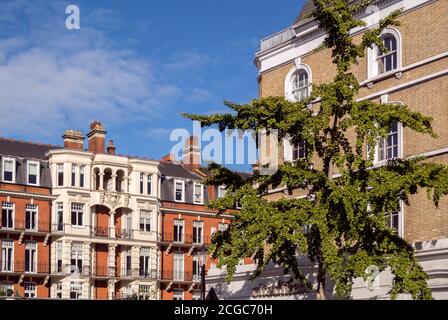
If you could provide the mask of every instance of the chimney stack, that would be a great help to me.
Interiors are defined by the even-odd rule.
[[[171,162],[175,159],[174,157],[171,153],[166,155],[160,160],[163,162]]]
[[[113,140],[109,140],[109,144],[107,148],[107,153],[111,155],[115,155],[116,153],[116,147],[114,145]]]
[[[199,169],[200,168],[201,160],[200,162],[201,156],[201,151],[198,144],[198,138],[195,136],[190,136],[186,141],[184,150],[183,151],[183,157],[182,162],[186,168],[190,169],[191,170]]]
[[[87,135],[88,139],[89,151],[95,154],[104,154],[105,150],[105,142],[106,132],[101,122],[99,121],[95,121],[91,123],[90,127],[90,131]]]
[[[75,131],[75,130],[70,129],[65,131],[62,137],[64,142],[64,148],[69,149],[82,151],[84,148],[84,138],[83,134],[79,131]]]

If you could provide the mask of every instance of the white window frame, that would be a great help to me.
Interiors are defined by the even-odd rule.
[[[56,166],[56,181],[55,185],[58,187],[63,187],[65,184],[65,178],[64,167],[65,169],[64,163],[57,163]],[[59,174],[62,173],[62,184],[59,184]]]
[[[176,281],[184,281],[185,265],[185,257],[183,252],[175,252],[173,258],[173,280]],[[180,260],[179,257],[183,257]]]
[[[390,219],[388,226],[393,228],[392,225],[392,217],[391,213],[396,212],[397,212],[398,216],[398,227],[397,232],[399,236],[403,238],[404,236],[404,205],[403,201],[400,201],[399,206],[399,210],[397,211],[393,211],[387,212],[386,211],[385,216],[389,215],[389,219]]]
[[[392,35],[396,39],[397,47],[397,65],[395,69],[381,73],[379,73],[378,54],[378,47],[375,45],[372,46],[372,48],[368,48],[367,51],[368,59],[367,57],[368,65],[368,78],[369,80],[377,78],[387,77],[388,76],[402,71],[402,38],[400,32],[395,28],[389,27],[382,31],[380,37],[384,36],[388,34]]]
[[[185,220],[181,219],[174,219],[173,228],[173,241],[176,243],[184,243],[185,225]],[[181,227],[180,238],[181,238],[180,241],[174,237],[174,231],[175,229],[179,230],[180,228],[178,227]],[[178,234],[179,236],[179,231]]]
[[[83,282],[79,281],[71,281],[70,284],[70,299],[79,300],[79,299],[83,299]],[[75,298],[71,298],[72,291],[76,296]]]
[[[27,163],[27,184],[36,186],[40,185],[40,163],[41,162],[28,160]],[[31,183],[29,179],[30,173],[30,165],[36,165],[37,168],[35,169],[37,170],[36,175],[36,183]]]
[[[184,300],[184,290],[182,289],[173,289],[173,300]]]
[[[151,267],[152,263],[151,254],[151,248],[149,247],[142,247],[140,248],[139,265],[139,271],[140,275],[142,275],[146,277],[151,275]],[[141,262],[140,258],[143,257],[143,271],[142,268]]]
[[[229,226],[229,224],[227,223],[218,223],[218,231],[223,232],[227,230]]]
[[[192,259],[192,280],[195,281],[200,281],[201,277],[201,271],[202,266],[200,265],[199,258],[198,254],[193,254]],[[196,268],[196,274],[195,271],[195,266]]]
[[[37,283],[35,282],[24,282],[24,295],[26,298],[36,298],[37,296]],[[27,294],[33,296],[29,296],[27,297]]]
[[[144,173],[140,173],[139,188],[139,194],[144,194],[145,192],[145,175]]]
[[[27,253],[27,251],[31,250],[34,251],[33,259],[35,260],[29,265],[31,266],[30,270],[26,271],[27,267],[30,267],[26,265],[25,266],[25,273],[32,274],[37,274],[38,272],[37,268],[38,264],[37,262],[38,258],[38,246],[36,241],[29,241],[25,242],[25,257]],[[26,262],[26,257],[25,260]]]
[[[38,206],[36,205],[30,204],[26,204],[25,209],[25,229],[29,231],[38,231],[39,229],[39,223],[38,225],[39,219],[39,213]],[[31,212],[35,214],[35,224],[34,228],[28,229],[26,225],[26,221],[28,214],[28,212]]]
[[[55,291],[56,297],[57,299],[61,299],[62,298],[63,290],[63,282],[60,280],[56,282],[55,287]]]
[[[293,144],[292,146],[292,150],[291,159],[294,161],[305,160],[307,155],[306,154],[306,142],[307,141],[303,140],[296,144]],[[303,151],[304,155],[302,158],[300,155],[300,144],[303,144]],[[297,158],[294,159],[294,152],[295,148],[297,151]]]
[[[77,185],[77,177],[78,165],[73,163],[71,165],[71,171],[70,175],[71,179],[70,184],[71,187],[76,187]]]
[[[193,290],[192,295],[192,300],[195,301],[201,300],[201,294],[200,290]]]
[[[16,181],[16,160],[15,158],[7,157],[3,157],[2,160],[2,182],[9,183],[15,183]],[[7,180],[5,180],[5,162],[7,162],[8,161],[12,161],[12,179],[11,181]]]
[[[84,247],[82,242],[72,242],[72,244],[70,250],[70,272],[75,274],[77,273],[82,274],[83,272],[85,260],[84,262]],[[78,270],[78,262],[81,261],[81,270]],[[75,264],[73,267],[72,263],[72,260],[75,260]],[[76,268],[76,270],[73,269]]]
[[[70,205],[70,222],[72,226],[79,227],[83,227],[85,224],[85,217],[84,213],[85,209],[85,205],[84,203],[72,202]],[[76,224],[73,224],[72,218],[73,212],[76,212]],[[82,224],[79,224],[79,215],[81,215]],[[77,205],[81,207],[79,208],[74,208],[74,205]]]
[[[1,239],[1,252],[2,250],[1,268],[0,270],[3,272],[14,272],[14,240],[10,239]],[[10,268],[6,268],[6,263],[5,254],[6,251],[10,251],[9,250],[5,250],[5,252],[4,251],[4,249],[9,249],[11,250],[11,255]]]
[[[312,72],[310,67],[306,64],[299,63],[300,59],[298,59],[288,73],[285,80],[285,98],[291,101],[302,101],[296,99],[295,95],[295,91],[302,89],[300,88],[294,88],[294,81],[296,76],[301,72],[306,72],[308,79],[308,95],[304,99],[311,95],[312,87]]]
[[[174,201],[177,202],[185,202],[185,181],[183,180],[174,180]],[[177,185],[179,182],[182,186],[182,196],[181,200],[177,200],[176,195],[177,189]]]
[[[15,226],[15,204],[11,202],[3,202],[1,203],[2,215],[2,220],[3,218],[3,210],[10,211],[12,211],[12,215],[11,213],[12,219],[12,227],[6,227],[2,225],[1,228],[2,229],[10,230],[14,230]]]
[[[196,242],[194,240],[193,242],[193,244],[203,244],[204,242],[204,236],[203,238],[204,232],[204,223],[203,221],[199,221],[195,220],[197,221],[193,221],[192,231],[193,237],[193,241],[196,236]],[[198,239],[200,236],[200,240],[198,243]],[[199,229],[199,233],[198,231]]]
[[[152,231],[151,223],[152,221],[152,211],[148,210],[140,210],[139,215],[140,213],[139,222],[139,228],[140,232],[142,232],[147,233]],[[142,222],[143,221],[144,226],[145,224],[144,230],[141,229]],[[146,230],[146,227],[149,223],[149,230]]]
[[[374,163],[377,167],[378,166],[384,165],[388,161],[394,159],[398,159],[402,158],[403,154],[403,128],[401,123],[397,121],[397,144],[398,142],[397,151],[398,153],[396,157],[388,159],[379,159],[379,150],[380,138],[383,142],[387,141],[388,137],[384,138],[380,137],[377,142],[375,146],[375,152]]]
[[[149,195],[153,195],[153,183],[152,174],[147,174],[146,177],[146,194]]]
[[[218,198],[223,198],[225,196],[226,192],[226,186],[224,185],[220,185],[222,186],[218,186]]]
[[[193,202],[196,204],[203,204],[204,202],[204,185],[202,183],[194,182],[193,191]],[[196,187],[200,186],[200,200],[198,201],[196,201]]]
[[[78,168],[79,173],[78,178],[79,187],[84,188],[86,187],[86,182],[85,178],[86,174],[86,166],[84,165],[79,165]]]

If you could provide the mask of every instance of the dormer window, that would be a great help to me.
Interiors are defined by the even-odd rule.
[[[176,203],[177,202],[185,202],[185,181],[175,180],[175,194],[174,194]]]
[[[226,192],[226,187],[224,186],[219,186],[218,189],[218,198],[221,198],[225,196]]]
[[[203,185],[200,183],[194,183],[194,192],[193,199],[194,203],[198,204],[202,204],[203,202]]]
[[[40,169],[39,162],[33,161],[28,161],[27,164],[27,168],[28,184],[35,185],[39,185],[40,181],[39,181],[40,176],[39,173]]]
[[[3,173],[2,177],[4,182],[15,182],[15,159],[11,158],[3,158]]]

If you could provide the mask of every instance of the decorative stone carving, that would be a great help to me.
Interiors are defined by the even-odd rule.
[[[128,194],[125,194],[117,192],[102,192],[100,196],[100,203],[105,205],[113,209],[117,208],[118,207],[128,207],[130,198]]]

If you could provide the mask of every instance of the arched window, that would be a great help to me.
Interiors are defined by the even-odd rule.
[[[294,66],[290,71],[287,76],[285,82],[285,97],[290,100],[297,101],[301,101],[309,97],[311,89],[311,82],[312,82],[310,69],[307,65],[301,64],[298,67]]]
[[[384,46],[388,50],[383,50],[375,45],[373,48],[369,48],[368,53],[369,58],[368,75],[369,78],[381,75],[389,72],[393,72],[394,70],[399,71],[401,67],[401,38],[400,34],[396,29],[392,28],[388,28],[382,33],[381,37]]]
[[[390,33],[387,33],[382,36],[384,46],[388,50],[384,52],[378,47],[377,57],[378,69],[378,73],[380,74],[397,69],[398,67],[398,61],[397,52],[398,54],[397,45],[397,40],[394,35]]]
[[[308,97],[309,95],[309,77],[307,72],[303,69],[299,69],[295,74],[293,78],[292,91],[295,100],[300,101]]]

